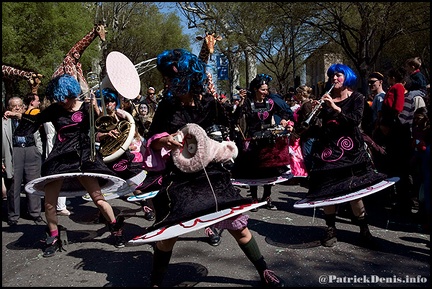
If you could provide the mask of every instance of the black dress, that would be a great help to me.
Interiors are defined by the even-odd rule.
[[[67,110],[57,103],[52,104],[37,115],[33,117],[23,117],[23,125],[18,127],[15,133],[18,135],[25,134],[26,130],[36,131],[44,122],[52,122],[56,130],[57,134],[52,150],[42,165],[41,173],[42,177],[66,173],[89,172],[115,176],[117,175],[106,166],[100,153],[96,153],[95,161],[90,161],[91,143],[89,135],[90,125],[89,104],[84,101],[79,110],[72,112]],[[83,190],[82,186],[73,177],[65,179],[62,187],[62,191],[68,191]],[[102,187],[108,180],[100,178],[99,182]]]
[[[148,228],[149,231],[171,225],[210,213],[244,204],[250,204],[251,200],[241,196],[240,191],[231,184],[230,171],[219,163],[211,163],[203,170],[192,173],[185,173],[177,169],[171,158],[167,161],[166,168],[162,174],[162,183],[158,194],[152,199],[156,214],[156,219],[153,225]],[[209,94],[205,94],[197,106],[183,106],[174,98],[163,98],[159,104],[149,131],[149,138],[156,134],[164,132],[171,134],[176,132],[188,123],[195,123],[205,129],[215,125],[229,126],[229,118],[220,103]]]
[[[316,139],[313,144],[311,153],[313,159],[313,163],[309,173],[309,190],[306,198],[312,199],[316,198],[341,196],[365,188],[386,178],[387,176],[374,170],[370,157],[366,150],[362,134],[359,127],[362,119],[364,104],[364,96],[357,92],[353,92],[349,98],[335,104],[342,109],[340,114],[323,104],[319,117],[322,121],[322,127],[314,126],[310,128],[310,135]]]
[[[263,178],[279,176],[287,171],[287,166],[289,162],[288,134],[281,132],[277,133],[270,130],[273,126],[272,121],[275,114],[286,120],[290,119],[293,116],[282,109],[270,98],[266,97],[262,103],[255,102],[250,98],[245,99],[244,103],[235,113],[234,117],[238,119],[244,114],[247,127],[244,133],[245,139],[238,143],[239,151],[239,155],[235,162],[232,174],[234,178],[260,179]]]

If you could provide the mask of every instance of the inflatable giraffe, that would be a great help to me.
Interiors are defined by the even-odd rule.
[[[42,76],[44,75],[34,72],[30,71],[26,71],[6,65],[2,65],[2,74],[3,78],[12,79],[23,79],[27,80],[31,90],[31,93],[36,94],[38,94],[38,89],[40,85]]]
[[[66,55],[63,61],[58,67],[52,76],[53,79],[58,76],[66,73],[71,75],[75,77],[79,82],[81,87],[82,92],[87,92],[89,89],[89,87],[85,77],[83,75],[81,64],[79,60],[86,48],[98,37],[103,41],[105,41],[106,30],[104,24],[96,24],[90,32],[86,35],[72,47]]]
[[[203,44],[202,46],[198,57],[204,62],[207,64],[210,57],[210,55],[214,53],[214,49],[216,42],[221,40],[223,38],[220,36],[215,36],[215,34],[206,32],[206,36],[197,36],[196,39],[200,41],[204,40]],[[212,95],[216,98],[217,98],[217,94],[212,78],[212,74],[208,72],[207,71],[208,83],[208,88]]]

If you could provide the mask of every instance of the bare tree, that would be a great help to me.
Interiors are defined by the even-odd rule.
[[[230,61],[236,59],[230,55],[241,51],[247,64],[246,73],[247,82],[252,77],[254,69],[249,66],[255,63],[245,56],[255,57],[258,65],[262,65],[277,78],[280,90],[285,88],[288,82],[296,78],[300,68],[307,57],[315,50],[327,43],[332,42],[339,46],[340,50],[359,73],[362,88],[367,89],[367,76],[376,64],[384,50],[397,43],[405,53],[410,52],[411,56],[422,55],[424,68],[429,67],[430,47],[430,2],[424,2],[310,2],[306,4],[298,2],[251,2],[247,3],[231,2],[177,2],[190,23],[188,27],[195,27],[219,32],[226,40],[218,43]],[[408,43],[398,42],[398,40],[409,39]],[[246,53],[246,49],[252,49],[252,53]],[[258,17],[256,11],[263,11]],[[394,54],[403,58],[404,54]]]
[[[353,64],[359,73],[363,90],[367,89],[367,76],[384,49],[390,42],[401,36],[418,32],[430,31],[430,2],[424,2],[420,3],[410,2],[311,2],[312,15],[306,15],[304,22],[310,25],[316,29],[321,33],[327,35],[335,43],[339,45],[341,49]]]

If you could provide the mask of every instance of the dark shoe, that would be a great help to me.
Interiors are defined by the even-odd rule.
[[[253,209],[249,210],[252,212],[257,212],[258,211],[258,207]],[[252,203],[254,204],[259,202],[258,201],[257,199],[253,199]]]
[[[360,232],[359,245],[365,248],[372,249],[370,250],[375,250],[379,249],[379,247],[375,239],[372,235],[369,230],[361,230]]]
[[[39,216],[33,219],[33,220],[37,225],[46,224],[47,224],[43,219],[41,216]]]
[[[46,247],[43,253],[43,257],[49,257],[54,256],[57,251],[61,252],[63,248],[62,246],[62,242],[58,236],[53,237],[51,236],[46,239]]]
[[[122,216],[118,217],[116,223],[112,224],[109,224],[109,228],[111,232],[111,234],[114,240],[114,246],[117,248],[121,248],[125,247],[125,240],[123,234],[124,217]]]
[[[16,220],[8,220],[7,223],[9,226],[9,227],[13,227],[18,225],[18,221]]]
[[[264,209],[265,208],[269,210],[277,210],[277,207],[276,206],[272,204],[272,201],[270,197],[269,197],[266,199],[267,203],[268,204],[264,205]]]
[[[335,227],[327,227],[326,231],[326,235],[324,239],[322,240],[321,241],[322,246],[327,247],[331,247],[335,246],[336,242],[337,242],[336,229]]]
[[[264,270],[262,279],[261,280],[263,287],[268,288],[286,287],[284,280],[277,276],[273,271],[267,269],[265,270]]]
[[[209,244],[213,246],[217,246],[220,244],[221,240],[220,236],[215,228],[211,227],[206,227],[205,230],[205,232],[209,239],[208,240]]]
[[[146,206],[143,206],[143,210],[145,215],[144,214],[144,218],[148,221],[152,221],[155,220],[155,215],[153,211],[150,207]]]

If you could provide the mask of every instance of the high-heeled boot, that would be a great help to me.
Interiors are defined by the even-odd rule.
[[[337,237],[335,224],[336,218],[336,214],[325,214],[324,217],[327,226],[326,230],[326,234],[325,236],[321,241],[322,246],[327,247],[334,247],[337,242]]]
[[[378,245],[375,239],[370,232],[367,220],[366,215],[361,216],[363,217],[357,217],[355,221],[360,228],[360,233],[359,244],[360,246],[368,248],[374,250],[378,249]]]

